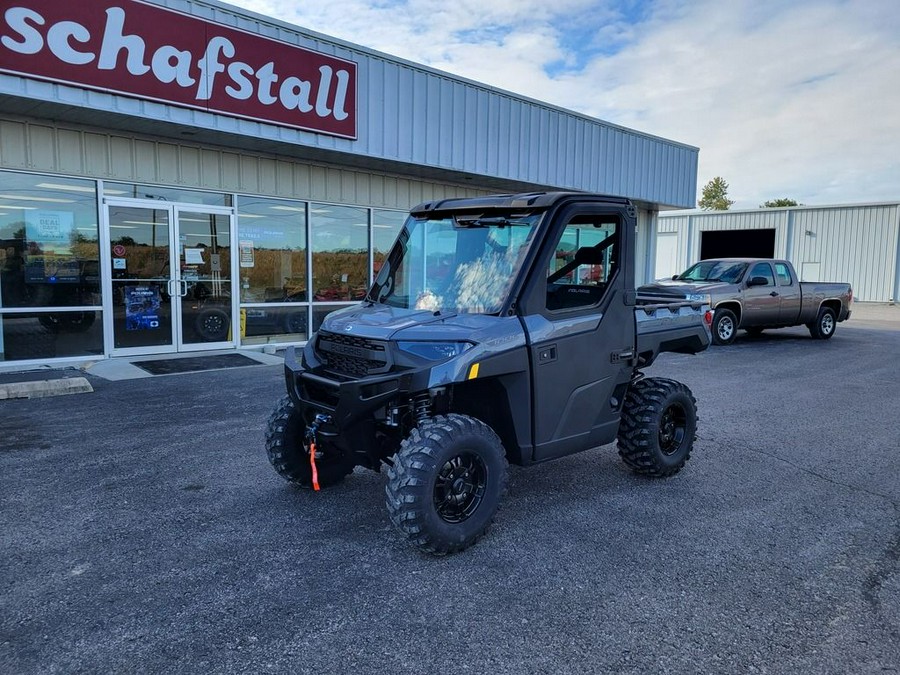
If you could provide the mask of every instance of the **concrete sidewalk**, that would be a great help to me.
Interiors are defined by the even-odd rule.
[[[900,330],[900,305],[895,304],[881,303],[854,302],[851,306],[852,313],[849,320],[840,324],[840,327],[853,327],[886,330]]]

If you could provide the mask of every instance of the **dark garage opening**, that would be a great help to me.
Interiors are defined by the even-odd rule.
[[[701,232],[700,259],[740,257],[774,258],[776,229],[754,229],[752,230],[707,231]]]

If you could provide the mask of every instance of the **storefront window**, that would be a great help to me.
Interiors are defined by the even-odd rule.
[[[310,204],[310,215],[312,250],[313,300],[318,301],[357,301],[364,297],[369,282],[368,265],[368,209],[361,208],[315,204]]]
[[[239,196],[238,201],[238,230],[240,293],[241,302],[249,303],[268,302],[308,302],[307,281],[306,235],[306,208],[303,202]]]
[[[195,190],[188,190],[171,187],[125,183],[103,182],[104,197],[143,199],[153,199],[166,202],[174,202],[228,207],[232,206],[232,194]]]
[[[372,215],[373,228],[372,235],[373,261],[373,276],[377,275],[399,232],[407,216],[406,212],[379,210],[373,210]]]
[[[0,360],[45,358],[103,353],[99,261],[97,192],[95,182],[50,176],[0,171]],[[78,311],[64,311],[68,307],[80,307]],[[22,308],[34,308],[34,312],[21,312]],[[16,313],[3,310],[20,309]]]
[[[305,202],[238,196],[238,246],[242,344],[259,344],[271,342],[294,342],[308,337],[308,304],[308,299],[306,206]]]

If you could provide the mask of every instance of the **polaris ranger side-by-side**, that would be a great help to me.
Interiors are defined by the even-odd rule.
[[[670,476],[681,469],[690,455],[696,430],[696,403],[688,387],[670,379],[644,378],[640,369],[649,366],[661,351],[696,353],[710,345],[709,308],[705,302],[638,297],[634,282],[636,210],[626,199],[579,193],[537,193],[429,202],[414,208],[362,303],[331,313],[302,350],[288,349],[284,359],[287,390],[268,422],[266,445],[270,461],[281,476],[304,487],[336,485],[358,465],[378,471],[387,464],[386,503],[391,520],[416,546],[435,555],[460,551],[475,542],[489,527],[506,487],[508,461],[526,466],[617,441],[619,454],[632,471],[651,476]]]

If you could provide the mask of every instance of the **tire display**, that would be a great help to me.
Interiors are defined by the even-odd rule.
[[[195,329],[197,333],[204,341],[211,342],[223,341],[227,339],[230,323],[230,319],[228,313],[221,309],[215,308],[201,310],[195,321]]]

